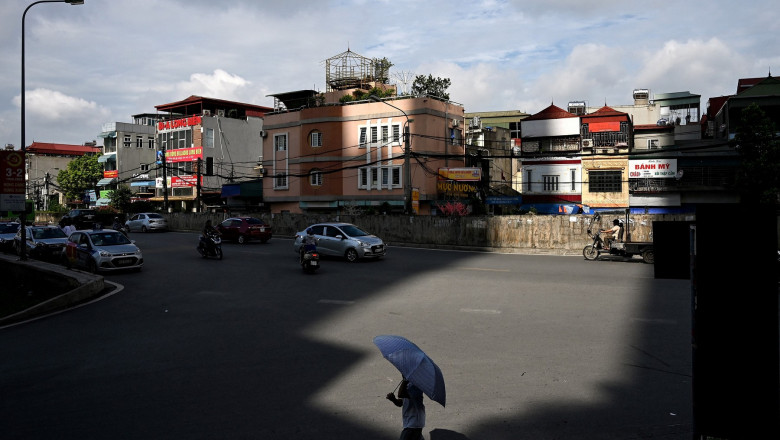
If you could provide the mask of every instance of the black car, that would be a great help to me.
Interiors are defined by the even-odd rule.
[[[60,226],[64,226],[66,221],[70,220],[71,224],[77,229],[89,229],[93,227],[94,223],[98,221],[98,217],[97,212],[93,209],[73,209],[66,214],[59,222]]]

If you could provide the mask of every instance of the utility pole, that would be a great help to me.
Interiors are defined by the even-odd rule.
[[[167,166],[165,154],[165,150],[161,150],[161,163],[163,174],[163,188],[164,208],[164,212],[168,212],[168,198],[167,175]]]
[[[197,190],[196,205],[196,212],[200,213],[202,211],[201,206],[202,206],[201,195],[202,189],[201,178],[202,174],[201,170],[203,161],[202,162],[202,158],[198,158],[196,166],[196,186]]]

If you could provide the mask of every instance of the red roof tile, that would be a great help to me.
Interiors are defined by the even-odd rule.
[[[102,151],[102,147],[81,145],[61,144],[34,142],[26,148],[26,151],[32,154],[49,154],[66,155],[81,156],[85,154],[100,154]]]
[[[536,120],[555,119],[578,117],[578,116],[571,113],[556,106],[552,104],[550,106],[539,112],[524,119],[524,121]]]

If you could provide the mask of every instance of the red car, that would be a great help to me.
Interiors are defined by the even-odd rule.
[[[243,244],[251,240],[258,240],[265,244],[272,237],[272,227],[260,219],[252,217],[233,217],[225,220],[215,227],[221,234],[223,240],[237,241],[238,243]]]

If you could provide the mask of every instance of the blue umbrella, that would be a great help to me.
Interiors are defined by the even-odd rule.
[[[393,364],[409,382],[421,390],[432,400],[445,406],[446,398],[445,384],[441,371],[431,358],[412,342],[400,336],[390,335],[378,335],[373,340],[374,344],[378,347],[383,356]]]

